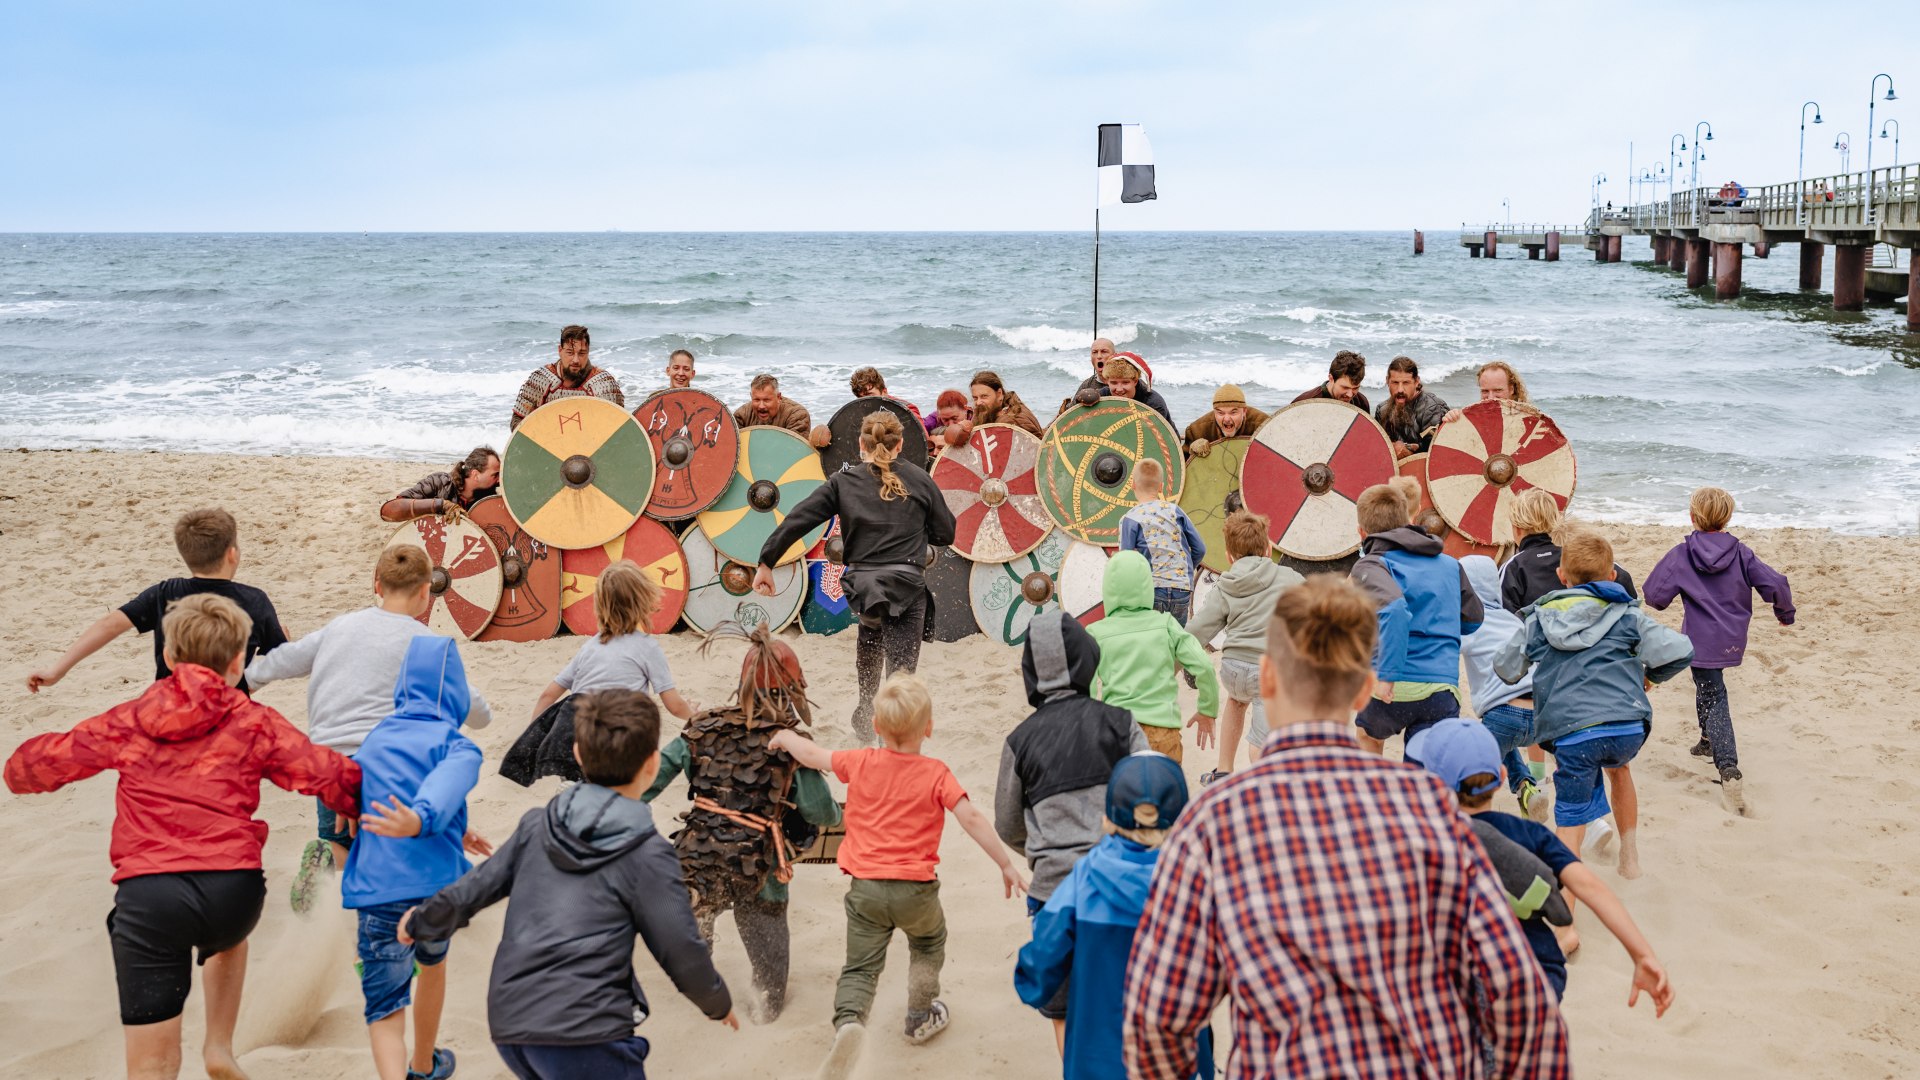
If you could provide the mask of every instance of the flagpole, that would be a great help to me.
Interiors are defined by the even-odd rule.
[[[1099,266],[1100,244],[1100,211],[1096,205],[1095,218],[1095,235],[1093,269],[1093,334],[1096,340],[1099,336],[1098,316],[1099,296]]]

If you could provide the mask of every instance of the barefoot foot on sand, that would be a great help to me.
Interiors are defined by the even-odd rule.
[[[843,1080],[851,1075],[858,1062],[864,1043],[865,1029],[861,1023],[847,1023],[837,1029],[829,1054],[816,1073],[817,1080]]]
[[[204,1060],[205,1069],[210,1080],[248,1080],[247,1074],[243,1071],[231,1054],[215,1054],[210,1052],[205,1055]]]
[[[1619,834],[1619,850],[1617,864],[1618,873],[1625,879],[1637,879],[1642,873],[1638,855],[1636,830],[1622,830]]]

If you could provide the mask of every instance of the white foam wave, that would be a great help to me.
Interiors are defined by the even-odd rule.
[[[24,301],[0,304],[0,317],[19,315],[29,315],[45,313],[65,307],[76,306],[83,302],[79,301],[49,299]]]
[[[1027,352],[1083,351],[1089,348],[1093,339],[1085,331],[1061,329],[1045,324],[1036,326],[1020,326],[1005,328],[988,325],[987,329],[998,340],[1016,350]],[[1138,325],[1129,324],[1101,330],[1101,335],[1117,345],[1124,345],[1135,340],[1139,335]]]
[[[415,366],[374,368],[351,377],[348,382],[361,388],[392,394],[417,395],[455,395],[490,398],[510,402],[533,369],[501,371],[444,371],[425,365]]]
[[[1878,371],[1886,362],[1886,358],[1882,358],[1858,367],[1851,368],[1828,364],[1819,365],[1823,370],[1830,371],[1845,377],[1854,378],[1871,375]]]
[[[191,415],[159,416],[125,410],[86,420],[49,420],[27,424],[0,419],[0,445],[34,448],[102,447],[217,452],[293,453],[328,455],[366,455],[434,458],[485,443],[505,445],[504,411],[501,425],[419,422],[399,423],[371,412],[362,419],[279,412],[252,414],[198,412]]]

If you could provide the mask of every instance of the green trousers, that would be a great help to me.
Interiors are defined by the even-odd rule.
[[[920,882],[853,878],[845,898],[847,925],[846,958],[834,998],[836,1028],[852,1022],[866,1023],[894,929],[905,932],[909,947],[909,1013],[925,1013],[939,993],[939,975],[945,959],[946,925],[939,899],[939,881]]]

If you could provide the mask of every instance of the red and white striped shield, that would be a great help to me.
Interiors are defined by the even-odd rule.
[[[1461,418],[1441,425],[1434,437],[1426,462],[1428,487],[1433,504],[1455,529],[1477,543],[1502,545],[1514,543],[1509,513],[1513,497],[1533,487],[1549,492],[1563,511],[1575,491],[1577,467],[1569,442],[1551,418],[1531,407],[1509,400],[1479,402],[1462,410]]]

